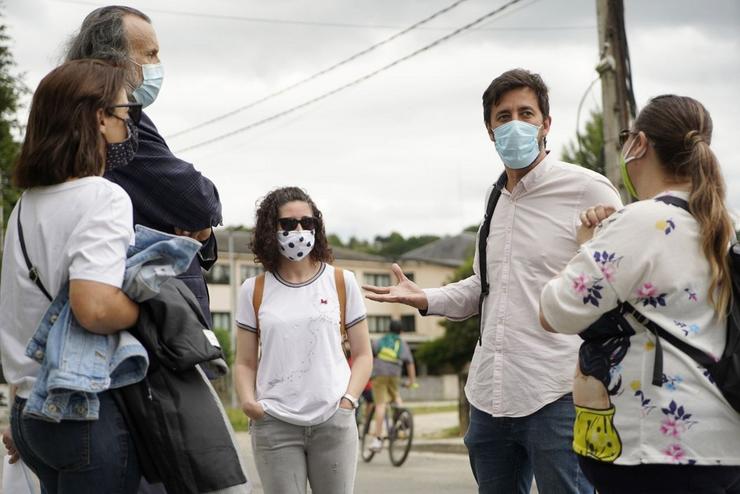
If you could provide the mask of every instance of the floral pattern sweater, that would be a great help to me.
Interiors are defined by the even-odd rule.
[[[574,448],[579,454],[603,461],[626,465],[645,463],[717,465],[740,465],[740,416],[726,401],[705,370],[689,357],[662,339],[663,363],[662,387],[651,384],[655,352],[655,337],[629,314],[627,320],[633,328],[607,340],[584,358],[585,342],[582,348],[574,388],[577,416],[574,428]],[[702,250],[698,222],[685,210],[653,199],[633,203],[611,216],[598,227],[592,240],[586,242],[560,275],[545,286],[541,299],[542,314],[551,326],[561,333],[580,333],[621,302],[628,302],[646,317],[688,343],[712,355],[720,355],[726,345],[725,318],[717,316],[709,300],[710,268]],[[655,197],[668,194],[687,199],[687,193],[668,191]]]

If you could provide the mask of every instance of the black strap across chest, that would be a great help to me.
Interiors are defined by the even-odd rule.
[[[29,278],[33,281],[46,297],[49,301],[53,300],[50,294],[41,281],[37,267],[33,265],[28,255],[25,243],[21,220],[22,196],[18,203],[17,222],[17,227],[20,244],[22,252],[28,271]]]
[[[478,243],[479,274],[481,285],[481,293],[479,299],[478,309],[479,321],[479,345],[482,345],[483,319],[483,307],[484,301],[490,291],[490,287],[487,277],[487,244],[493,213],[503,190],[507,182],[507,174],[503,172],[494,186],[488,200],[485,216],[479,232]]]

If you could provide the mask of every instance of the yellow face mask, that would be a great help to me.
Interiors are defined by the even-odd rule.
[[[626,158],[622,154],[620,157],[620,169],[623,183],[625,186],[629,194],[635,199],[639,199],[635,188],[633,183],[630,178],[627,169],[627,163],[638,158],[633,156]],[[631,144],[626,153],[624,154],[628,154],[632,146]]]

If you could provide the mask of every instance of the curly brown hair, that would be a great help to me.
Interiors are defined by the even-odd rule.
[[[335,260],[332,251],[328,244],[322,214],[313,201],[305,191],[297,187],[282,187],[272,191],[259,202],[256,213],[256,224],[250,244],[250,248],[255,256],[255,262],[261,263],[266,271],[276,273],[280,259],[279,246],[276,233],[278,229],[279,208],[287,203],[295,201],[305,202],[311,207],[313,216],[316,220],[315,241],[314,247],[309,256],[313,261],[330,263]]]

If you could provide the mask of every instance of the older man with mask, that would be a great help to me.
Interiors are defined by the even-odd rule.
[[[121,186],[131,198],[135,223],[173,234],[187,236],[200,241],[203,245],[197,257],[186,272],[179,277],[194,294],[209,325],[211,321],[207,288],[201,268],[209,269],[217,259],[217,244],[211,228],[222,222],[221,205],[216,186],[193,167],[173,154],[149,117],[144,112],[138,125],[129,127],[129,139],[118,145],[116,151],[108,153],[105,177]],[[159,57],[159,46],[156,34],[149,17],[138,9],[122,6],[105,6],[92,11],[84,20],[78,33],[69,40],[66,60],[86,58],[102,59],[130,70],[130,92],[134,100],[146,108],[155,101],[162,85],[164,73]],[[150,485],[143,478],[139,494],[158,494],[166,492],[161,483]],[[251,484],[242,484],[217,491],[221,493],[240,493],[249,491]]]
[[[217,259],[217,247],[212,228],[222,222],[221,207],[218,192],[214,184],[195,169],[193,165],[174,156],[148,116],[144,113],[138,126],[132,128],[128,140],[120,144],[116,153],[109,153],[104,177],[121,186],[131,198],[134,210],[134,223],[162,231],[191,237],[204,243],[200,253],[187,272],[180,277],[197,298],[206,320],[211,323],[207,289],[201,268],[209,269]],[[69,42],[66,59],[96,58],[109,61],[117,65],[129,68],[132,97],[146,108],[155,101],[163,81],[164,72],[159,57],[159,44],[150,18],[139,10],[122,6],[106,6],[92,11],[84,20],[79,31]]]
[[[470,426],[464,439],[480,493],[529,493],[534,474],[540,494],[582,494],[594,492],[581,472],[571,445],[575,413],[571,393],[575,360],[580,342],[579,338],[554,337],[542,330],[538,320],[539,296],[546,282],[562,270],[580,247],[576,237],[580,212],[596,203],[621,208],[620,196],[605,177],[586,169],[559,161],[544,148],[551,123],[548,89],[539,75],[515,68],[494,79],[483,94],[484,126],[506,168],[495,187],[501,193],[492,214],[489,206],[480,230],[474,265],[474,276],[442,287],[423,290],[406,278],[397,264],[392,267],[400,283],[386,288],[366,286],[371,300],[403,303],[417,308],[424,314],[440,315],[459,321],[482,312],[481,339],[476,346],[465,391],[471,406]],[[482,280],[481,261],[488,276]]]

